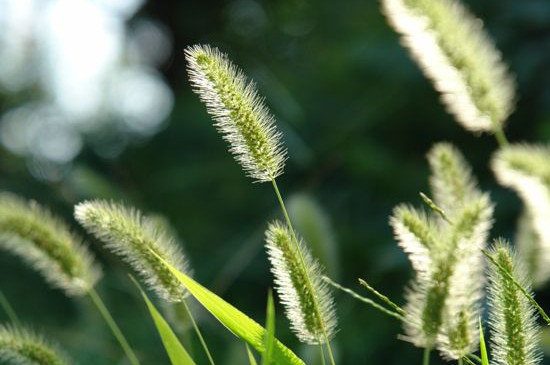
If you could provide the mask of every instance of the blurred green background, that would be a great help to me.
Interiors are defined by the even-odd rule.
[[[393,240],[387,217],[400,201],[420,206],[419,191],[428,191],[428,170],[425,155],[433,143],[447,140],[457,145],[470,161],[483,189],[489,191],[498,208],[492,235],[513,238],[521,201],[511,192],[496,185],[487,162],[497,145],[491,136],[473,136],[462,129],[442,107],[434,90],[400,45],[397,36],[386,23],[377,1],[278,0],[188,1],[0,0],[0,131],[0,188],[36,200],[52,209],[83,234],[72,218],[72,206],[79,201],[95,198],[114,199],[166,217],[178,232],[194,269],[196,279],[260,322],[264,321],[266,296],[272,280],[263,246],[263,233],[269,220],[280,216],[273,190],[266,184],[253,184],[233,160],[187,80],[183,50],[189,44],[206,43],[219,47],[257,83],[283,132],[289,158],[279,184],[304,232],[324,260],[335,280],[366,295],[356,282],[361,277],[401,304],[404,289],[411,277],[411,265]],[[546,0],[465,1],[482,20],[518,80],[518,103],[506,132],[511,141],[548,141],[550,137],[550,2]],[[5,253],[0,256],[0,287],[23,320],[56,341],[80,364],[125,364],[124,356],[87,298],[71,299],[47,286],[39,275]],[[400,323],[341,293],[335,293],[340,325],[334,344],[340,364],[390,364],[421,363],[421,350],[399,339]],[[98,288],[144,364],[169,364],[142,300],[128,278],[126,266],[90,238],[86,238],[106,271]],[[199,307],[194,305],[214,356],[220,364],[245,364],[245,347]],[[277,337],[306,358],[313,355],[290,334],[282,306],[277,305]],[[184,333],[200,363],[206,363],[195,338]],[[547,286],[537,293],[544,308],[550,308],[550,297]]]

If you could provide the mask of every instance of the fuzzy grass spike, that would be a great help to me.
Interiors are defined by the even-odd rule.
[[[300,254],[292,241],[292,237],[288,227],[278,222],[270,224],[266,233],[266,247],[275,279],[276,289],[281,301],[285,307],[286,314],[291,323],[291,327],[300,341],[310,344],[321,344],[326,341],[325,334],[330,339],[336,331],[337,321],[332,297],[327,284],[322,278],[322,269],[318,262],[314,260],[304,243],[300,240],[299,245],[305,266],[301,262]],[[311,287],[307,282],[311,279]]]
[[[550,238],[550,147],[541,145],[515,144],[502,148],[496,152],[492,160],[492,168],[499,183],[516,191],[524,203],[530,220],[528,224],[532,227],[536,248],[539,253],[536,268],[532,267],[528,270],[533,272],[533,278],[536,279],[535,284],[540,285],[550,278]],[[520,246],[519,254],[528,262],[527,252]]]
[[[165,266],[158,259],[151,251],[152,250],[180,271],[189,273],[189,268],[180,248],[175,240],[164,231],[156,218],[152,219],[141,214],[138,210],[116,203],[96,200],[80,203],[75,208],[75,218],[88,232],[104,243],[108,249],[120,256],[137,271],[151,289],[164,299],[173,302],[181,302],[187,294],[181,284]]]
[[[494,365],[534,365],[539,363],[541,358],[538,347],[540,330],[536,322],[536,310],[512,280],[502,272],[501,268],[506,271],[530,293],[531,289],[530,283],[522,266],[517,257],[506,242],[498,239],[489,253],[500,267],[491,264],[489,271],[489,321],[491,333],[493,360]]]
[[[64,356],[60,354],[58,350],[49,345],[39,336],[29,331],[10,327],[0,326],[0,363],[19,365],[68,365],[69,363]]]
[[[281,143],[282,134],[275,129],[275,120],[259,95],[253,82],[248,82],[243,73],[229,61],[228,57],[217,49],[206,45],[195,45],[185,50],[190,80],[195,91],[206,105],[208,112],[216,122],[215,126],[229,144],[231,152],[249,176],[257,181],[264,182],[273,180],[283,173],[286,152]]]
[[[382,0],[383,10],[392,26],[402,37],[402,42],[441,95],[441,100],[448,110],[464,128],[473,132],[486,132],[501,134],[504,123],[513,110],[515,98],[515,83],[509,74],[499,52],[483,29],[483,23],[468,11],[459,0]]]
[[[41,273],[51,285],[61,289],[70,295],[84,295],[92,288],[101,275],[100,268],[94,264],[93,256],[81,242],[80,238],[71,233],[66,225],[34,201],[26,201],[10,193],[0,193],[0,247],[18,256]]]

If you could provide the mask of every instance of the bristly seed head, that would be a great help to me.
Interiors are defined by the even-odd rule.
[[[105,247],[121,257],[137,271],[149,287],[165,300],[173,302],[178,302],[184,299],[187,293],[184,287],[165,265],[161,263],[151,250],[181,272],[189,273],[188,265],[176,240],[170,236],[157,219],[143,216],[138,210],[115,203],[96,200],[80,203],[75,208],[75,218],[88,232],[104,243]]]
[[[325,332],[329,340],[336,332],[337,321],[332,298],[328,285],[322,278],[322,269],[320,265],[311,255],[304,243],[300,240],[299,245],[304,262],[303,263],[288,227],[278,222],[270,224],[266,233],[266,249],[272,266],[271,270],[275,277],[276,290],[285,308],[285,312],[291,324],[292,329],[300,341],[310,344],[321,344],[325,342]]]
[[[52,286],[62,289],[69,295],[83,295],[94,286],[101,275],[101,270],[94,262],[93,256],[81,242],[80,238],[71,233],[67,226],[48,211],[33,201],[26,201],[10,193],[0,193],[0,247],[18,256],[41,273]]]
[[[185,50],[190,80],[195,91],[206,105],[208,112],[216,122],[216,127],[230,146],[230,150],[247,174],[254,179],[261,182],[271,181],[283,173],[286,152],[281,142],[282,134],[276,130],[273,117],[258,94],[254,83],[247,81],[243,73],[229,61],[228,57],[217,49],[206,45],[195,45]]]
[[[492,160],[492,168],[499,183],[516,191],[526,206],[526,215],[528,220],[522,228],[529,227],[532,232],[531,238],[532,242],[531,246],[518,245],[518,252],[526,263],[534,263],[536,265],[529,267],[536,285],[540,285],[550,279],[550,223],[550,175],[550,146],[542,145],[514,144],[500,149],[496,152]],[[534,248],[538,252],[535,262],[530,258]]]
[[[59,351],[46,343],[41,337],[29,331],[21,329],[17,329],[10,327],[0,326],[0,363],[27,365],[31,364],[35,365],[65,365],[69,363]]]
[[[382,5],[385,13],[394,29],[402,35],[402,42],[441,95],[442,101],[448,110],[464,128],[473,132],[494,132],[502,128],[504,123],[513,110],[515,100],[515,83],[502,60],[499,52],[483,29],[483,23],[469,12],[459,0],[383,0]]]
[[[524,269],[515,254],[507,243],[503,240],[497,240],[489,253],[500,267],[491,263],[489,267],[489,286],[488,290],[489,306],[489,325],[490,323],[493,360],[496,365],[534,365],[540,362],[541,358],[540,350],[538,349],[540,330],[536,322],[536,310],[512,280],[501,271],[504,270],[516,280],[527,292],[531,292],[531,286]]]

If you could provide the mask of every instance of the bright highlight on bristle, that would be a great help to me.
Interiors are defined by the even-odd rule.
[[[491,331],[492,353],[492,360],[495,365],[534,365],[540,363],[541,355],[538,349],[540,330],[536,320],[536,310],[510,278],[501,271],[506,270],[527,292],[531,292],[531,286],[523,267],[509,245],[504,240],[497,240],[489,253],[500,267],[491,263],[489,267],[489,287],[488,291],[489,305],[489,322]]]
[[[383,10],[394,29],[402,35],[402,42],[441,95],[441,99],[448,110],[464,128],[473,132],[494,132],[502,128],[504,123],[514,108],[515,83],[508,73],[507,67],[502,61],[501,56],[483,29],[483,23],[477,19],[457,0],[382,0]]]
[[[254,83],[248,81],[242,72],[229,61],[228,57],[217,49],[206,45],[195,45],[185,50],[190,80],[195,91],[206,105],[208,112],[215,121],[215,125],[225,140],[229,143],[231,152],[244,169],[247,175],[260,182],[270,181],[282,174],[286,157],[286,152],[281,142],[282,134],[276,130],[275,121],[262,99],[258,94]]]
[[[480,304],[483,294],[483,262],[481,249],[485,247],[488,233],[492,223],[493,207],[487,195],[478,190],[466,162],[456,148],[447,144],[439,144],[434,147],[428,156],[432,170],[431,182],[434,192],[435,200],[431,203],[441,210],[443,206],[450,219],[444,219],[439,212],[425,213],[403,203],[395,208],[390,220],[397,242],[408,255],[416,274],[406,293],[405,317],[404,322],[405,338],[417,346],[430,349],[437,347],[446,359],[459,359],[475,350],[479,340],[477,320],[480,314]]]
[[[270,224],[266,233],[266,247],[271,265],[271,270],[275,278],[276,290],[285,308],[285,313],[291,324],[291,328],[301,342],[312,344],[324,344],[327,336],[330,341],[336,330],[337,320],[332,297],[328,285],[322,278],[323,271],[320,265],[311,255],[309,251],[301,240],[299,244],[303,261],[293,241],[288,227],[278,222]]]
[[[61,355],[58,350],[49,345],[39,336],[29,331],[6,326],[0,326],[0,363],[19,365],[64,365],[69,364],[64,355]]]
[[[183,301],[187,293],[183,286],[164,264],[160,263],[155,253],[181,272],[189,273],[188,265],[176,240],[163,229],[164,223],[159,223],[158,219],[143,216],[138,210],[116,203],[96,200],[80,203],[75,208],[75,218],[88,232],[104,243],[105,247],[121,257],[136,270],[145,281],[148,286],[164,299],[173,302]]]
[[[529,271],[533,273],[533,277],[536,285],[540,285],[550,278],[550,223],[550,147],[538,145],[517,144],[501,148],[494,156],[492,160],[492,168],[499,183],[516,191],[524,203],[529,220],[526,224],[532,229],[534,235],[532,244],[528,251],[522,250],[527,246],[519,246],[519,254],[529,263],[532,249],[538,251],[535,267],[530,267]]]
[[[101,275],[101,270],[95,263],[92,255],[85,246],[83,246],[80,239],[70,232],[69,228],[45,209],[33,201],[26,201],[10,193],[0,193],[0,247],[16,255],[40,272],[51,285],[64,291],[69,295],[82,295],[87,293],[95,284]]]

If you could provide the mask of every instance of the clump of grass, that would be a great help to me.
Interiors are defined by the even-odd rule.
[[[34,201],[27,201],[10,193],[0,193],[0,247],[16,255],[40,272],[51,285],[64,291],[69,295],[77,296],[86,294],[95,284],[101,275],[101,270],[94,262],[93,256],[82,243],[81,239],[71,232],[67,226],[47,210]]]

